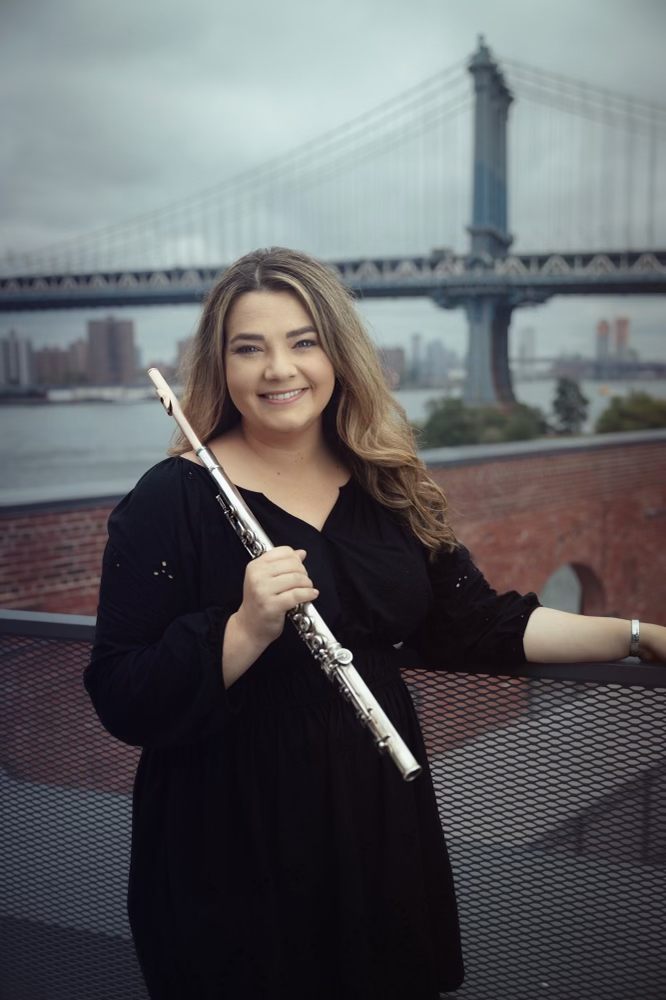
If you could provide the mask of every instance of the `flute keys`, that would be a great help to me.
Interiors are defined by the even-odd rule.
[[[294,624],[297,628],[305,633],[309,633],[312,629],[312,623],[310,618],[305,614],[301,612],[295,612],[291,617]]]

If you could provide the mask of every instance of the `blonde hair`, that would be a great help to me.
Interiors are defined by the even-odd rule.
[[[387,386],[375,349],[356,312],[351,295],[330,269],[303,252],[277,247],[250,252],[230,266],[207,295],[199,326],[185,359],[187,378],[182,403],[184,412],[204,443],[236,426],[242,417],[230,399],[226,386],[224,355],[226,317],[233,302],[240,296],[251,291],[289,291],[298,298],[310,316],[336,374],[336,390],[322,417],[328,443],[343,458],[362,487],[381,504],[397,513],[413,533],[432,553],[443,547],[451,549],[458,545],[448,521],[448,504],[444,492],[432,481],[416,451],[414,435],[405,413]],[[181,454],[189,450],[188,440],[179,432],[169,454]]]

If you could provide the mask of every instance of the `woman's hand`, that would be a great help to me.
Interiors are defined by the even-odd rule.
[[[243,598],[240,608],[228,621],[224,636],[222,666],[225,687],[232,685],[283,631],[286,612],[298,604],[314,600],[320,594],[314,587],[303,565],[306,550],[295,550],[288,546],[281,546],[270,550],[248,564],[244,580]]]
[[[248,564],[245,573],[243,599],[237,615],[244,628],[267,646],[283,632],[286,612],[300,603],[314,600],[318,595],[303,565],[306,554],[305,549],[294,550],[288,546],[281,546],[270,550]]]
[[[659,662],[666,663],[666,627],[654,624],[640,622],[640,637],[638,655],[643,662]]]

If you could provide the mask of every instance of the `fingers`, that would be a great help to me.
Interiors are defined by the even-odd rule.
[[[306,554],[306,550],[295,550],[288,546],[281,546],[270,550],[248,564],[246,569],[242,604],[239,612],[244,621],[253,623],[253,627],[271,641],[281,633],[286,612],[300,604],[315,600],[319,595],[303,564]]]
[[[307,603],[316,599],[319,593],[315,588],[295,588],[291,590],[285,591],[280,594],[275,596],[270,604],[266,606],[266,610],[276,612],[283,616],[289,611],[301,604]]]
[[[282,561],[286,559],[296,563],[303,563],[307,554],[306,550],[302,549],[295,550],[289,546],[277,546],[264,553],[253,562],[256,564],[271,564]]]
[[[246,570],[246,579],[250,580],[255,587],[274,593],[280,593],[294,586],[314,588],[312,583],[303,564],[306,554],[305,550],[294,550],[287,546],[282,546],[269,551],[250,563]]]
[[[273,576],[263,577],[257,583],[257,591],[264,594],[277,596],[293,589],[302,589],[315,590],[312,582],[305,572],[286,572]]]

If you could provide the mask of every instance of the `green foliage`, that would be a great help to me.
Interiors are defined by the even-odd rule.
[[[543,411],[537,407],[531,407],[525,404],[516,404],[508,415],[508,419],[504,429],[505,440],[513,441],[534,439],[547,434],[550,429]]]
[[[599,433],[660,428],[666,427],[666,400],[657,399],[642,391],[634,391],[626,397],[612,397],[608,406],[598,418],[595,429]]]
[[[421,447],[455,446],[477,442],[477,428],[472,411],[460,399],[446,398],[438,401],[433,400],[428,405],[429,415],[424,424],[420,442]]]
[[[542,410],[519,403],[507,411],[492,406],[476,407],[466,406],[461,399],[453,398],[431,401],[428,405],[429,414],[422,428],[418,446],[425,448],[533,439],[547,432],[548,427]]]
[[[558,432],[565,434],[579,434],[587,416],[589,401],[583,394],[577,381],[567,377],[560,377],[557,383],[553,405],[553,409],[556,417]]]

